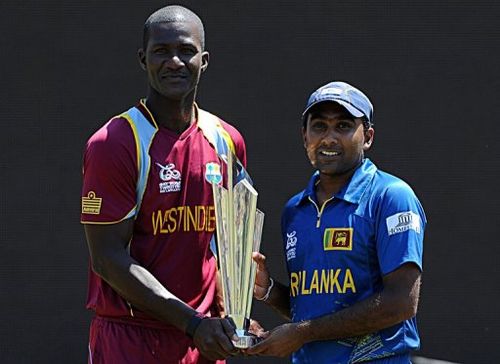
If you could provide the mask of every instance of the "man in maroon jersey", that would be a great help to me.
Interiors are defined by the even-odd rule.
[[[209,244],[216,228],[211,183],[222,183],[224,177],[215,145],[218,141],[234,151],[243,166],[247,162],[244,140],[236,129],[214,116],[198,108],[194,102],[200,75],[208,67],[209,55],[204,49],[204,31],[202,21],[188,9],[178,6],[168,6],[153,13],[145,23],[143,48],[138,51],[140,65],[146,71],[149,83],[147,98],[125,112],[111,119],[88,140],[84,157],[81,221],[84,225],[93,268],[89,272],[87,307],[96,312],[90,327],[89,363],[203,363],[223,359],[236,353],[231,341],[235,331],[229,321],[220,317],[220,309],[217,305],[216,261]]]

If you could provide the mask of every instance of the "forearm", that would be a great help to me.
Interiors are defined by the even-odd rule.
[[[417,280],[409,294],[401,294],[397,292],[386,290],[375,294],[364,300],[357,303],[352,306],[328,315],[298,323],[297,328],[300,333],[303,337],[305,342],[320,340],[333,340],[364,335],[375,332],[394,325],[410,318],[416,314],[418,302],[419,286],[419,280]]]
[[[124,253],[107,259],[100,265],[94,263],[94,270],[99,275],[121,296],[133,306],[163,322],[170,324],[184,331],[189,320],[195,311],[165,288],[151,273],[132,258],[128,254]]]
[[[267,304],[287,319],[290,319],[290,303],[289,287],[275,280],[274,281],[274,285],[270,292],[268,299],[264,301]]]

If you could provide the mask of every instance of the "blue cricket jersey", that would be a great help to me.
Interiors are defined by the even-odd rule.
[[[290,304],[292,321],[297,322],[337,312],[382,290],[383,286],[382,277],[408,262],[415,263],[421,270],[424,231],[426,219],[421,205],[411,188],[402,180],[379,170],[370,160],[365,159],[354,173],[350,181],[334,196],[319,207],[316,199],[315,186],[318,181],[319,173],[314,174],[305,190],[291,198],[286,205],[282,217],[282,231],[290,283]],[[355,363],[393,357],[391,363],[408,362],[410,350],[418,349],[420,343],[415,318],[365,336],[339,340],[319,341],[306,344],[292,356],[293,363]]]

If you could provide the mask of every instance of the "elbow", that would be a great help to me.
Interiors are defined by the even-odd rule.
[[[414,300],[413,300],[409,308],[409,317],[407,318],[411,318],[415,316],[416,316],[418,309],[418,300],[416,299]]]
[[[393,296],[389,298],[386,302],[385,307],[386,308],[385,315],[389,322],[386,322],[390,325],[399,323],[410,319],[416,316],[418,307],[418,298],[414,297],[410,295],[411,296]]]
[[[394,312],[394,316],[398,322],[402,322],[410,319],[416,316],[418,308],[418,300],[411,297],[406,297],[406,299],[400,301],[399,304],[394,305],[394,307],[398,307],[397,312]]]
[[[91,268],[94,273],[102,277],[104,269],[103,270],[103,265],[99,258],[91,257]]]
[[[405,306],[407,307],[402,308],[401,313],[400,321],[403,321],[408,320],[416,316],[417,312],[417,304],[413,302],[408,302]]]
[[[100,256],[92,256],[91,259],[91,267],[93,272],[106,281],[109,277],[109,264],[110,264],[109,260],[104,257]]]

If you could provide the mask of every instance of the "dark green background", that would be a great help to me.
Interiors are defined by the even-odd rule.
[[[376,138],[370,157],[383,169],[403,178],[415,189],[424,206],[429,221],[425,244],[423,287],[418,319],[423,345],[418,355],[469,363],[492,363],[500,361],[498,300],[500,243],[497,234],[500,221],[498,172],[500,152],[495,143],[500,133],[497,117],[499,106],[500,3],[493,1],[318,1],[178,1],[196,11],[204,19],[211,60],[199,91],[199,105],[236,125],[247,139],[250,172],[260,193],[260,206],[267,214],[262,250],[267,254],[274,277],[286,280],[279,232],[280,210],[287,199],[305,185],[312,171],[305,157],[300,136],[300,114],[309,93],[323,83],[335,79],[348,81],[366,91],[375,105]],[[87,137],[107,119],[130,106],[146,93],[146,82],[134,56],[141,41],[142,23],[152,11],[166,4],[160,1],[22,1],[4,0],[0,3],[1,99],[0,167],[1,173],[0,284],[0,362],[5,363],[86,363],[89,314],[84,308],[88,257],[82,228],[79,223],[82,150]],[[254,314],[267,328],[276,325],[280,320],[260,303],[254,304]]]

